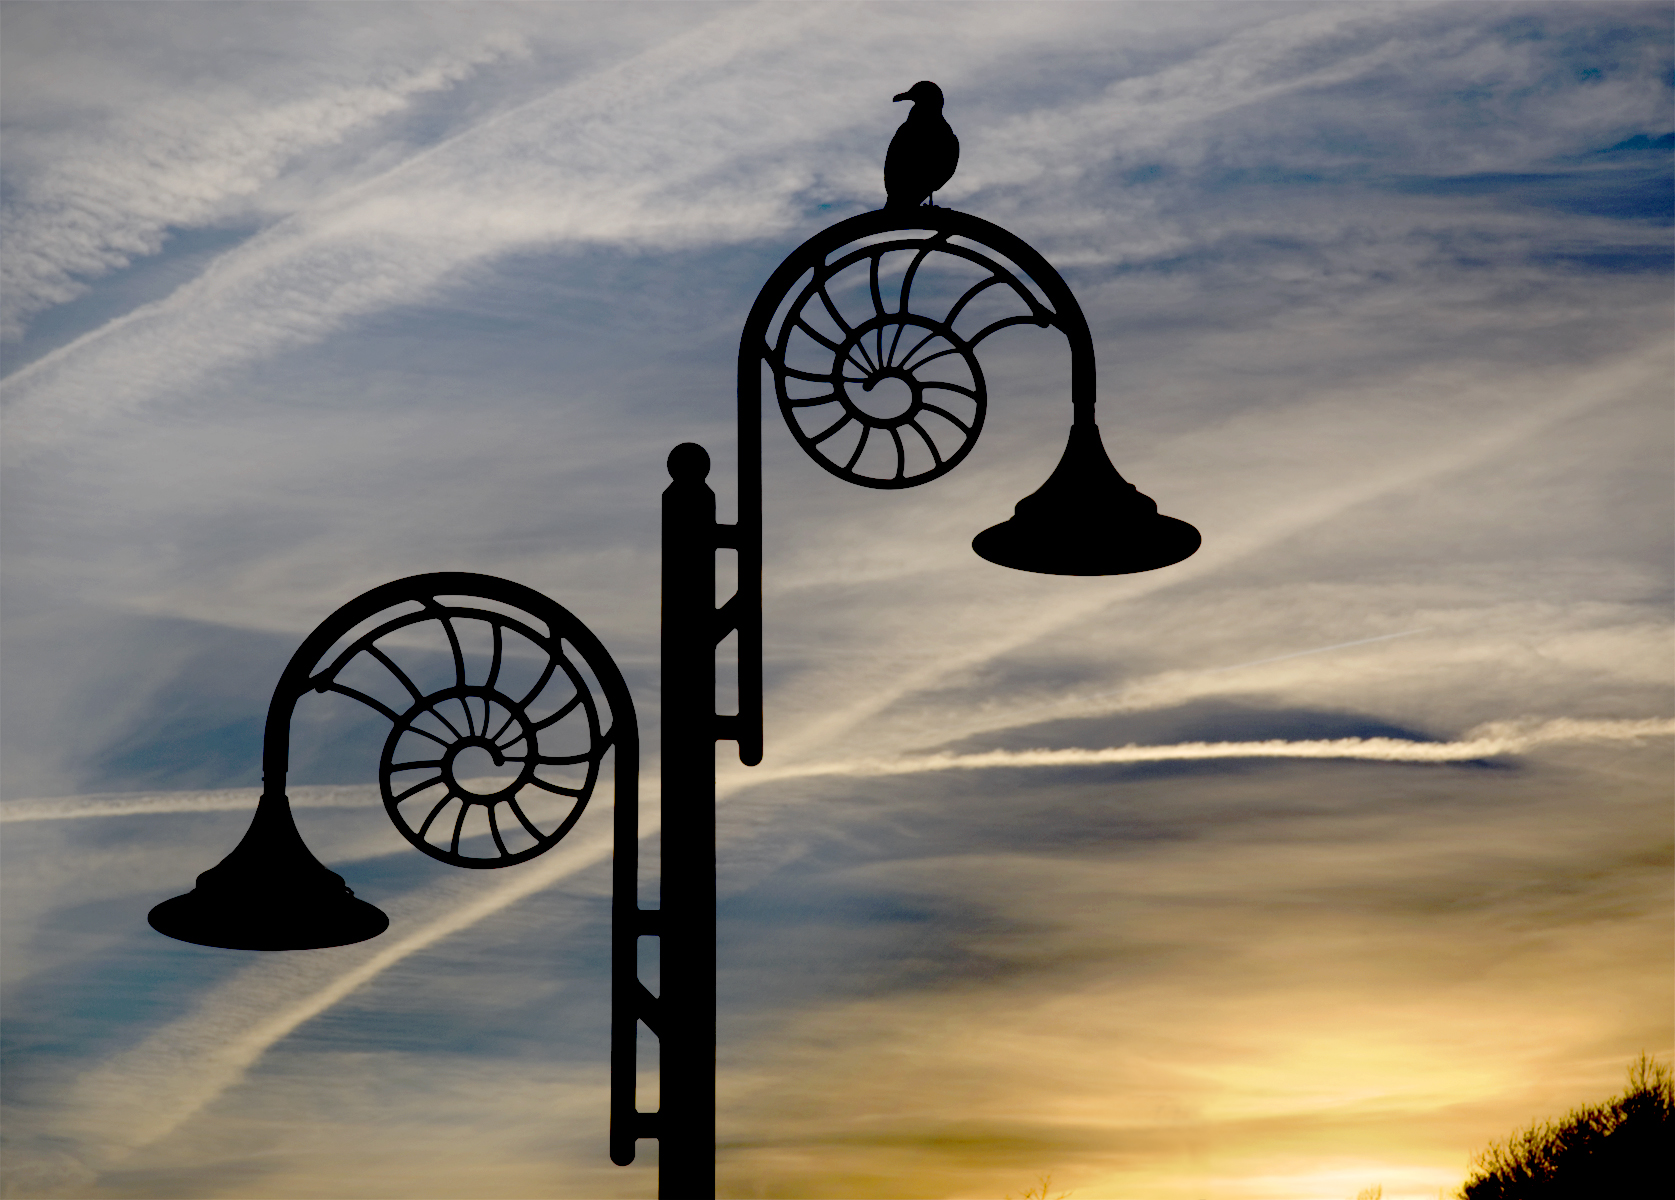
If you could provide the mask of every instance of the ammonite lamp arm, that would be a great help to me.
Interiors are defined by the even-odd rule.
[[[309,692],[340,692],[391,722],[379,767],[380,790],[395,827],[416,849],[453,866],[490,869],[524,862],[552,848],[581,817],[607,754],[615,756],[618,802],[634,795],[638,756],[637,727],[626,685],[598,639],[566,609],[530,588],[491,576],[445,571],[410,577],[377,587],[340,607],[305,638],[283,672],[270,701],[263,746],[263,792],[248,833],[222,863],[200,875],[195,891],[159,904],[149,916],[154,929],[181,940],[231,948],[268,950],[318,948],[366,940],[388,927],[384,914],[359,899],[309,852],[296,830],[286,793],[291,725],[298,701]],[[449,667],[444,685],[427,690],[416,680],[435,676],[429,660],[411,644],[430,624],[439,625]],[[486,630],[492,650],[486,672],[469,673],[458,626],[469,623]],[[512,686],[504,671],[510,639],[519,640],[534,681]],[[469,770],[484,761],[513,770],[511,780]],[[480,845],[479,833],[493,844],[489,854],[467,853],[461,839]],[[405,669],[396,658],[418,652],[420,664]],[[328,661],[328,654],[358,629],[359,635]],[[347,684],[341,677],[361,670],[363,659],[368,673]],[[453,602],[461,598],[488,602],[495,607]],[[600,721],[601,704],[610,714],[608,729]]]

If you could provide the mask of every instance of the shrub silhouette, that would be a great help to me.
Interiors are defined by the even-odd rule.
[[[1629,1070],[1629,1089],[1621,1096],[1600,1104],[1573,1109],[1561,1122],[1542,1122],[1490,1147],[1473,1160],[1473,1173],[1459,1193],[1462,1200],[1588,1200],[1668,1193],[1675,1166],[1675,1078],[1668,1067],[1642,1054]]]

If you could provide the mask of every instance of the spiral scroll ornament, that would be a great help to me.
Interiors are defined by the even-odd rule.
[[[897,234],[884,240],[826,257],[813,270],[781,319],[764,355],[774,376],[779,406],[798,444],[828,472],[862,486],[893,490],[923,484],[946,474],[970,453],[981,430],[987,407],[987,388],[976,350],[984,339],[1009,325],[1053,325],[1055,316],[1013,269],[973,246],[950,240],[948,231]]]
[[[582,624],[555,603],[537,617],[499,599],[492,608],[473,597],[428,595],[422,587],[410,599],[411,611],[380,617],[307,682],[312,691],[340,693],[369,707],[390,722],[377,771],[383,802],[395,826],[413,846],[439,861],[470,869],[504,867],[527,861],[554,846],[579,819],[599,781],[603,761],[616,739],[609,703],[596,691],[596,683],[617,671]]]

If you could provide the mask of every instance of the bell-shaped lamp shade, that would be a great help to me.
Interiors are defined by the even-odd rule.
[[[220,864],[199,875],[194,891],[162,902],[151,910],[147,920],[160,933],[193,944],[246,950],[289,950],[322,948],[362,942],[383,932],[390,922],[381,910],[355,897],[342,878],[321,864],[307,848],[296,828],[285,795],[263,795],[247,834]]]
[[[1012,519],[978,533],[971,545],[980,556],[999,565],[1040,573],[1083,576],[1117,575],[1152,570],[1180,562],[1195,552],[1201,544],[1200,532],[1190,524],[1158,513],[1156,503],[1119,475],[1106,454],[1096,425],[1090,422],[1073,424],[1065,452],[1053,473],[1038,491],[1018,502]]]

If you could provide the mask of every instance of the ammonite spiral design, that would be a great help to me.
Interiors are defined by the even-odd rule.
[[[1053,316],[1010,269],[975,249],[949,241],[946,233],[898,236],[844,253],[818,266],[782,318],[766,357],[774,375],[780,407],[797,442],[828,472],[863,486],[894,489],[925,483],[950,471],[971,451],[984,422],[988,392],[975,351],[981,341],[998,330],[1016,324],[1048,325]],[[997,316],[991,301],[1002,296],[1011,313]],[[945,277],[951,266],[958,285],[948,288]],[[990,319],[972,318],[980,307]]]
[[[414,846],[437,860],[464,867],[502,867],[529,860],[555,845],[579,818],[598,781],[602,759],[613,744],[583,656],[561,629],[540,629],[545,622],[471,604],[446,604],[434,596],[418,596],[417,610],[389,618],[357,638],[309,683],[316,691],[344,694],[376,710],[392,723],[378,765],[383,803],[398,830]]]

